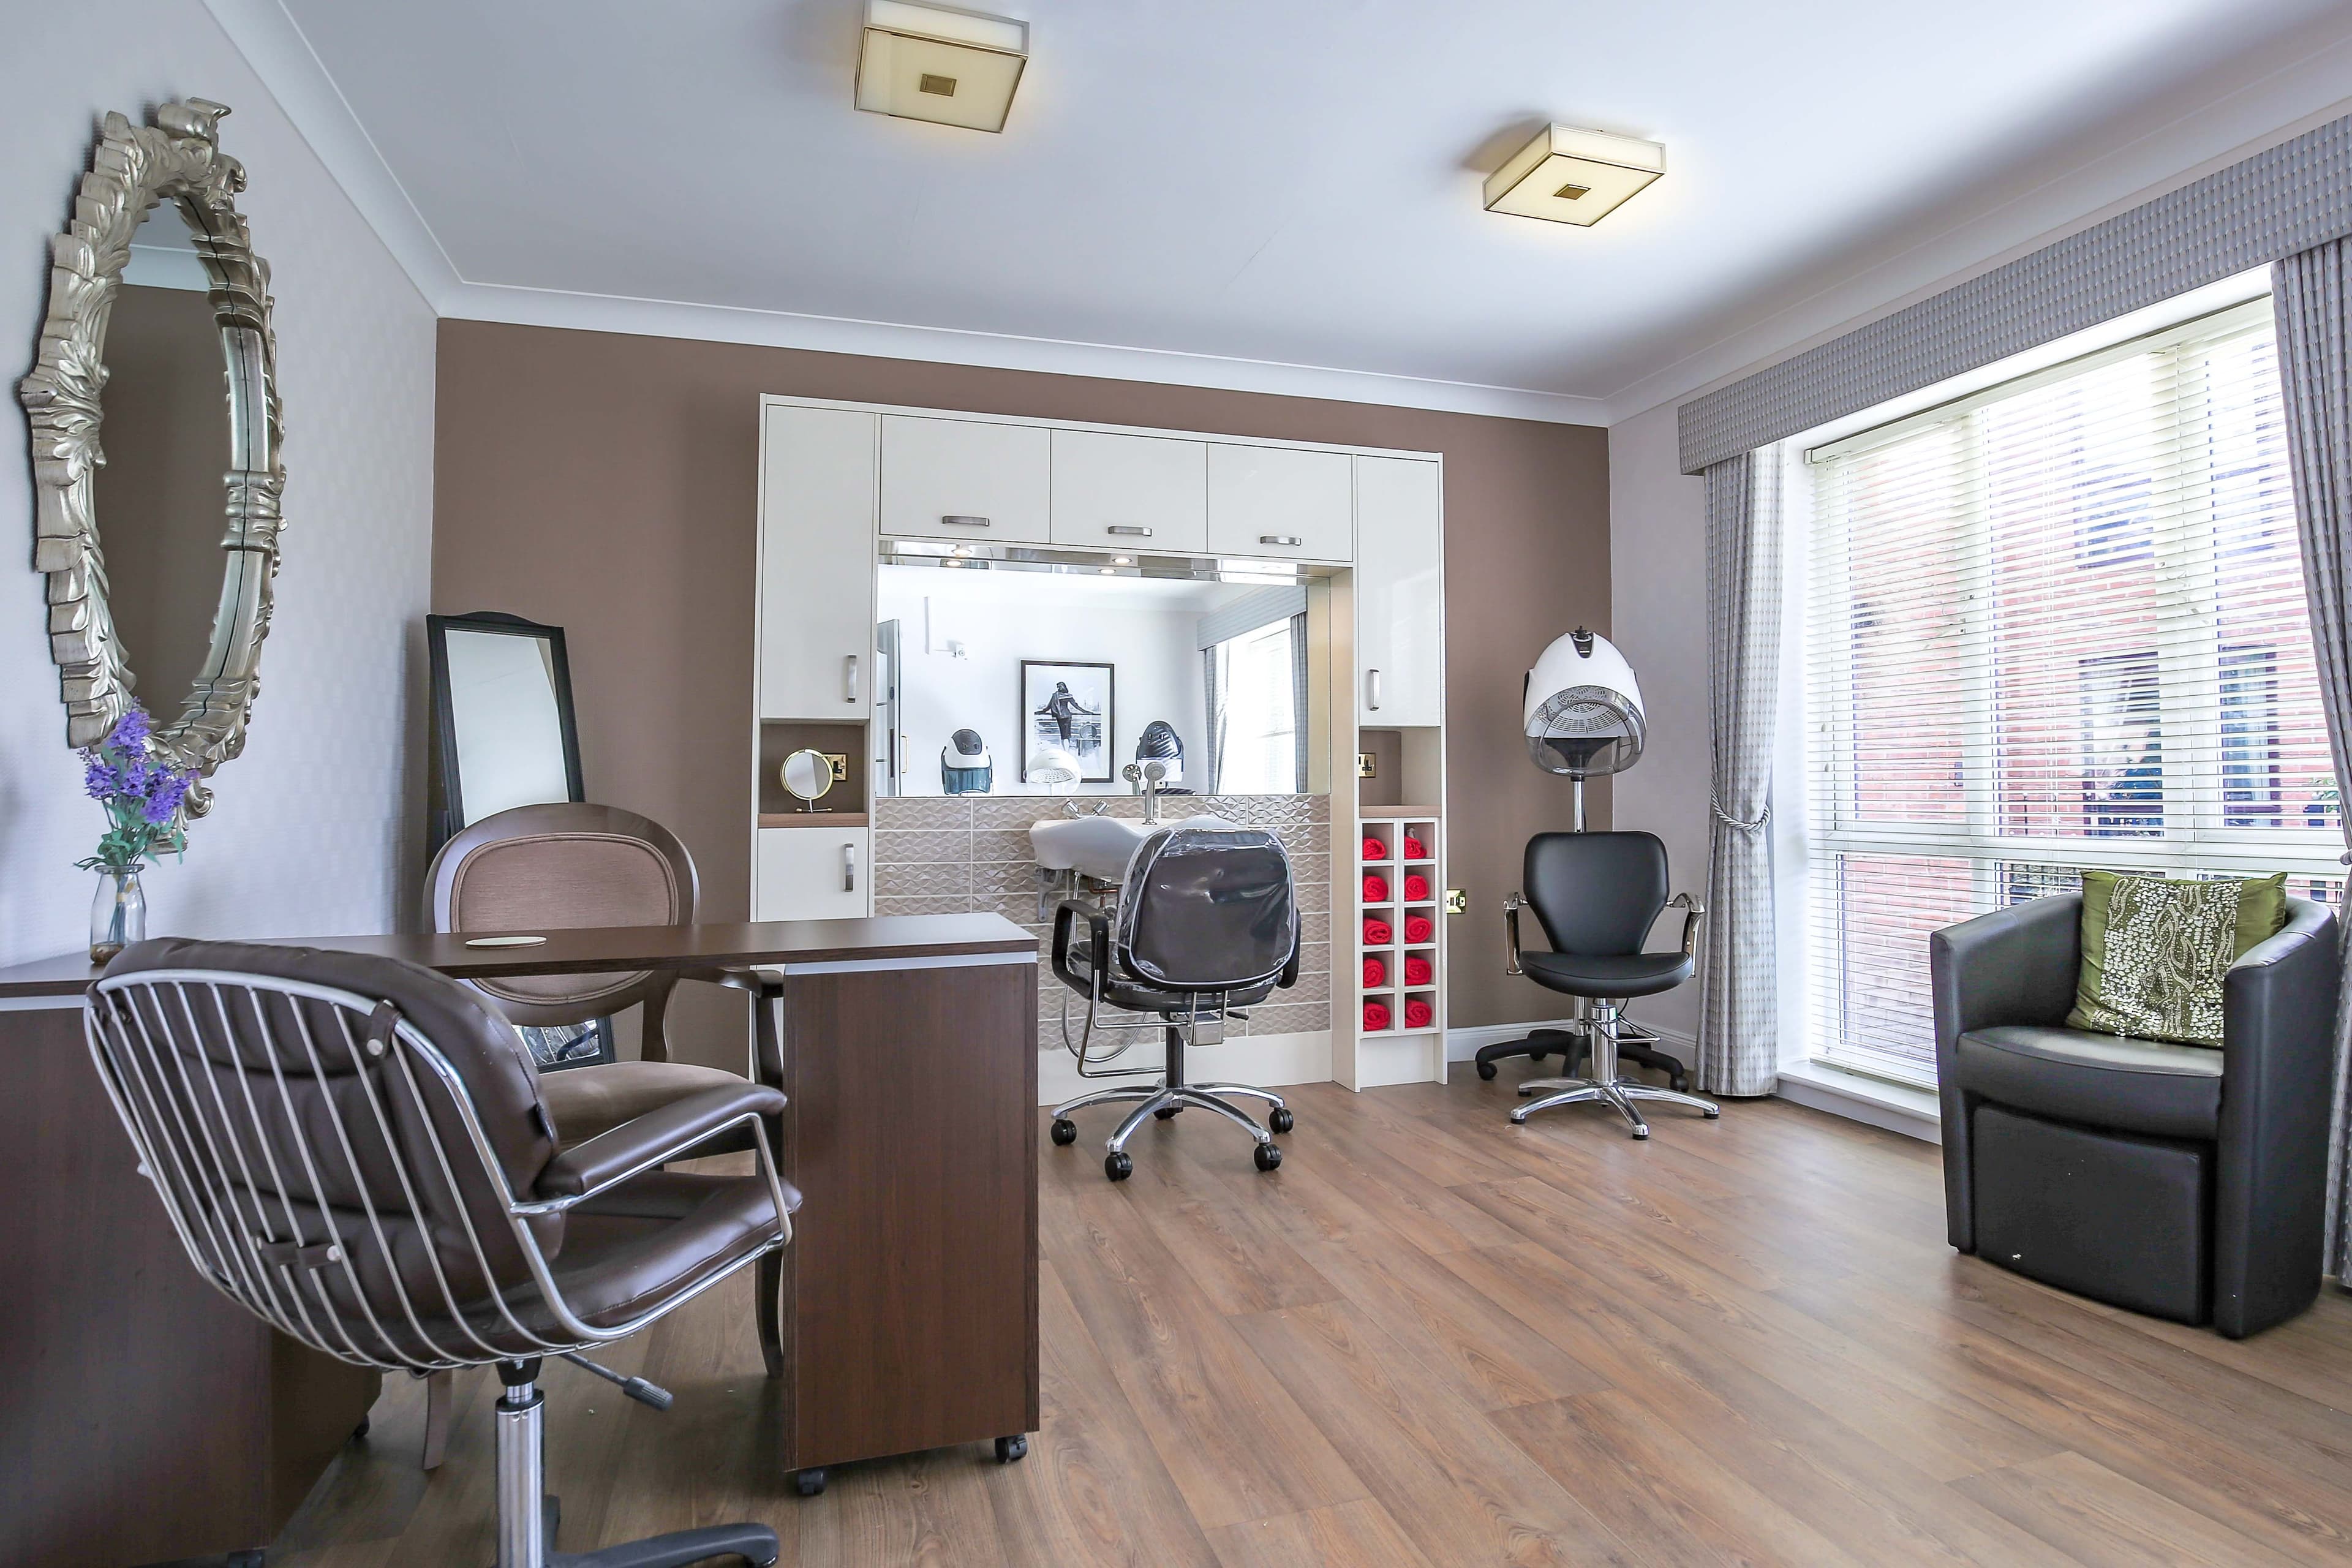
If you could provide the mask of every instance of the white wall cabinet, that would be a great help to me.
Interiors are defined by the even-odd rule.
[[[882,416],[879,526],[881,534],[950,539],[978,544],[1051,542],[1051,430],[1039,426],[891,415]]]
[[[1360,724],[1379,728],[1439,725],[1444,714],[1444,601],[1441,468],[1436,462],[1360,456],[1355,458],[1357,677],[1356,704]]]
[[[1052,542],[1059,545],[1196,555],[1208,550],[1207,442],[1077,430],[1052,431]]]
[[[878,416],[870,413],[788,405],[770,405],[763,418],[760,521],[758,711],[761,718],[861,721],[870,713],[873,676],[875,564],[873,533]]]
[[[753,892],[753,919],[761,921],[863,917],[872,912],[870,834],[865,827],[798,826],[758,829]]]
[[[1341,563],[1353,559],[1353,458],[1345,452],[1210,443],[1207,467],[1210,550],[1220,556],[1269,557]]]

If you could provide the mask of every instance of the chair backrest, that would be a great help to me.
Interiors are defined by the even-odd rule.
[[[1113,936],[1113,963],[1128,976],[1155,988],[1203,993],[1236,991],[1270,983],[1286,969],[1297,949],[1299,930],[1292,870],[1280,840],[1269,832],[1245,829],[1164,828],[1142,839],[1130,858]]]
[[[464,1365],[582,1342],[547,1331],[548,1310],[524,1301],[556,1302],[549,1263],[564,1243],[562,1213],[517,1214],[557,1150],[530,1056],[514,1028],[454,980],[394,960],[284,946],[168,940],[140,942],[118,956],[86,997],[92,1058],[194,1264],[215,1286],[283,1332],[345,1361],[395,1371]]]
[[[617,807],[585,803],[552,803],[511,808],[472,823],[451,838],[436,856],[426,879],[436,931],[523,931],[685,924],[694,921],[699,887],[691,856],[674,834],[648,818]],[[676,977],[664,972],[499,978],[474,983],[515,1023],[532,1026],[580,1024],[646,1002],[647,1059],[660,1059],[658,1020]]]
[[[1523,891],[1554,952],[1584,956],[1626,955],[1639,952],[1669,897],[1667,856],[1662,840],[1645,832],[1550,832],[1532,837],[1525,849]]]

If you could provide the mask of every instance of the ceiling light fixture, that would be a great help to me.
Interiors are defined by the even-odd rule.
[[[1662,144],[1598,132],[1552,124],[1522,148],[1485,183],[1485,206],[1488,210],[1589,227],[1660,176],[1664,172],[1664,149]]]
[[[1026,23],[906,0],[868,0],[854,101],[859,110],[993,132],[1003,132],[1027,57]]]

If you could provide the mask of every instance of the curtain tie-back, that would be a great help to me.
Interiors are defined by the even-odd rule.
[[[1725,811],[1717,795],[1710,795],[1710,808],[1715,817],[1727,826],[1739,831],[1751,834],[1760,832],[1770,820],[1771,809],[1769,802],[1753,821],[1743,821],[1734,817]]]

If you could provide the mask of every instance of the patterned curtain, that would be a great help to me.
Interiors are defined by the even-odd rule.
[[[1727,458],[1706,469],[1712,768],[1707,949],[1697,1050],[1697,1079],[1704,1091],[1728,1096],[1763,1096],[1775,1089],[1779,1057],[1776,940],[1769,835],[1781,617],[1780,467],[1769,450]]]
[[[2339,239],[2289,256],[2275,263],[2273,300],[2278,353],[2312,634],[2326,712],[2336,780],[2352,780],[2352,241]],[[2352,1190],[2352,994],[2348,994],[2336,1021],[2326,1248],[2326,1270],[2339,1279],[2352,1279],[2352,1219],[2346,1198]],[[2339,920],[2339,931],[2352,958],[2352,923]]]

